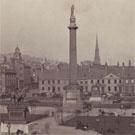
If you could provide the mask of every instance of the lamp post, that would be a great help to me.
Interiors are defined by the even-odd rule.
[[[8,131],[8,135],[10,135],[10,131],[11,127],[10,121],[7,125]]]
[[[99,129],[99,125],[100,119],[98,118],[96,119],[97,125],[97,135],[98,135]]]
[[[120,119],[120,115],[117,115],[117,125],[118,127],[117,128],[119,133],[119,129]]]
[[[129,125],[133,128],[133,134],[135,134],[135,122],[133,122]]]

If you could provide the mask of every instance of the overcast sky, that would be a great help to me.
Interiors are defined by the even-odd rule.
[[[65,61],[68,61],[69,35],[67,27],[69,24],[70,8],[72,4],[75,4],[76,23],[79,27],[77,34],[77,46],[78,62],[85,60],[93,60],[94,56],[95,42],[96,33],[98,34],[99,46],[100,50],[101,62],[104,64],[106,61],[111,64],[124,61],[127,63],[129,59],[135,60],[135,44],[134,40],[135,34],[135,14],[134,10],[135,6],[135,0],[0,0],[1,4],[1,20],[0,18],[1,28],[0,39],[1,51],[5,53],[12,52],[17,45],[18,44],[23,54],[29,54],[33,56],[50,57],[48,58]]]

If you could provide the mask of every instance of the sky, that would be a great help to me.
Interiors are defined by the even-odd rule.
[[[71,5],[74,4],[75,8],[76,23],[79,28],[77,31],[77,51],[78,63],[81,61],[88,60],[93,61],[94,57],[95,44],[96,38],[96,33],[98,36],[99,48],[100,52],[101,62],[103,65],[106,61],[110,64],[116,64],[118,60],[121,64],[123,62],[128,63],[129,58],[135,63],[135,44],[134,40],[135,34],[135,4],[134,0],[0,0],[0,50],[2,53],[6,53],[13,52],[15,47],[18,45],[20,49],[23,54],[28,54],[32,56],[48,57],[49,58],[68,62],[69,58],[69,31],[67,27],[69,25],[70,9]]]

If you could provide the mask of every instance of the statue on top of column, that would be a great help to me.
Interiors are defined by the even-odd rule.
[[[72,5],[71,8],[71,16],[74,16],[74,5]]]

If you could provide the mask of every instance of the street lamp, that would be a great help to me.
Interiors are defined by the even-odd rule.
[[[130,125],[133,129],[132,132],[133,130],[133,134],[135,134],[135,119],[133,117],[133,120],[130,124]]]
[[[119,129],[120,119],[120,115],[117,115],[117,125],[118,127],[117,128],[119,133]]]
[[[8,131],[8,135],[10,135],[10,133],[11,125],[9,121],[7,125]]]
[[[96,119],[97,125],[97,135],[98,135],[99,129],[99,125],[100,119],[98,118]]]

